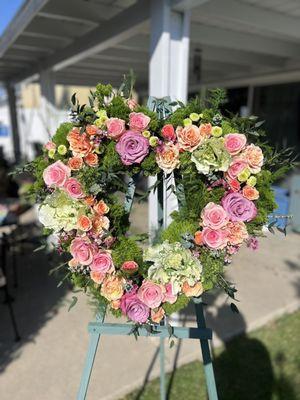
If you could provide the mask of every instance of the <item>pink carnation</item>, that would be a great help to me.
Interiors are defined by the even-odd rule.
[[[137,293],[138,298],[150,308],[154,308],[159,307],[162,302],[164,298],[165,293],[165,289],[164,286],[160,285],[148,280],[144,280],[141,287],[139,289]]]
[[[71,243],[70,248],[70,252],[74,259],[78,261],[80,264],[85,265],[90,265],[93,260],[93,256],[95,252],[95,250],[90,241],[87,237],[76,237]]]
[[[235,155],[237,154],[245,147],[247,140],[246,136],[243,134],[236,133],[232,133],[224,136],[224,144],[225,148],[231,155]]]
[[[110,138],[115,139],[115,140],[120,138],[121,136],[125,131],[125,121],[121,119],[117,118],[111,118],[106,121],[107,131]]]
[[[133,112],[129,114],[129,125],[130,129],[134,131],[141,132],[147,128],[150,122],[150,117],[140,112],[136,113],[137,112]]]
[[[201,215],[202,221],[204,226],[207,226],[213,229],[219,229],[223,227],[228,223],[229,219],[228,215],[227,214],[223,207],[212,202],[209,202],[202,211]]]
[[[67,166],[61,161],[60,160],[50,165],[44,170],[43,174],[43,178],[47,186],[55,186],[60,187],[64,186],[65,183],[68,177],[70,177],[71,173],[71,169]]]
[[[251,201],[243,197],[243,195],[237,192],[233,192],[228,194],[222,198],[222,205],[228,214],[231,221],[236,222],[234,221],[239,221],[248,222],[255,218],[257,214],[257,210],[255,204]]]
[[[204,244],[213,249],[216,250],[225,248],[227,244],[227,235],[228,233],[226,229],[220,229],[216,230],[212,229],[209,227],[205,227],[202,232],[202,239]]]
[[[84,197],[84,194],[81,185],[77,179],[75,178],[70,178],[68,179],[67,179],[64,185],[64,188],[69,195],[70,196],[73,198],[80,198]]]
[[[150,311],[149,307],[143,302],[139,299],[137,295],[137,290],[138,288],[136,284],[131,291],[124,294],[121,298],[120,307],[124,315],[125,315],[133,321],[139,323],[145,323],[149,317]]]
[[[116,150],[120,156],[122,161],[124,165],[131,165],[135,163],[141,163],[148,153],[149,151],[149,141],[141,134],[137,132],[131,131],[126,131],[119,140],[116,145]]]
[[[104,251],[100,251],[95,254],[94,254],[92,263],[90,266],[91,270],[95,272],[104,273],[109,273],[114,271],[114,267],[112,258],[109,252]]]

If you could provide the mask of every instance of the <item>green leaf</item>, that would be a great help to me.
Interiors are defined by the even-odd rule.
[[[76,296],[72,296],[72,300],[68,309],[68,312],[75,306],[78,300],[78,299]]]
[[[33,252],[37,252],[42,250],[46,248],[46,244],[44,244],[34,249]]]

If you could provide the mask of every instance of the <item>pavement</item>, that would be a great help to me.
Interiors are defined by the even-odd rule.
[[[64,285],[57,289],[57,278],[48,276],[49,266],[49,257],[41,253],[34,253],[29,245],[24,254],[18,254],[19,288],[10,288],[15,297],[14,308],[22,340],[15,344],[7,307],[0,301],[0,400],[75,400],[85,358],[88,342],[87,324],[94,316],[85,296],[80,295],[77,305],[68,313],[68,307],[73,295],[68,286]],[[255,329],[285,313],[290,313],[300,308],[300,236],[291,232],[285,237],[279,233],[260,240],[260,251],[254,252],[246,248],[242,249],[228,268],[227,277],[239,289],[237,294],[239,314],[232,313],[229,306],[230,302],[223,294],[215,293],[206,297],[206,313],[207,325],[214,330],[213,348],[237,334]],[[159,374],[158,351],[158,338],[139,338],[137,342],[133,337],[112,337],[104,336],[100,341],[91,379],[87,400],[116,400]],[[166,369],[170,371],[177,366],[200,358],[200,343],[194,339],[178,342],[171,350],[166,344]],[[173,324],[195,326],[194,310],[189,306],[185,312],[178,314]],[[138,208],[134,208],[133,217],[137,222],[135,229],[140,230],[146,222],[145,214]],[[109,316],[108,321],[114,321]]]

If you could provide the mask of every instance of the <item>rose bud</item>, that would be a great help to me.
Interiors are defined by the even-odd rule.
[[[127,261],[122,264],[121,269],[122,271],[128,274],[133,274],[137,271],[139,267],[137,263],[134,261]]]

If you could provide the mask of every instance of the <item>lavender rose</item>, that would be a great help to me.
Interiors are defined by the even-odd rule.
[[[124,165],[131,165],[135,163],[141,163],[148,153],[149,151],[149,141],[141,133],[127,130],[122,136],[116,145],[116,150],[120,156],[122,161]]]
[[[232,222],[239,221],[248,222],[255,218],[257,214],[257,208],[253,202],[245,198],[239,193],[234,192],[226,195],[222,200],[222,205],[225,210],[228,214]]]
[[[120,307],[123,313],[124,314],[130,319],[135,322],[140,323],[145,323],[149,317],[150,310],[148,306],[138,299],[136,292],[137,292],[137,288],[138,287],[134,288],[129,292],[123,295],[121,299]]]

